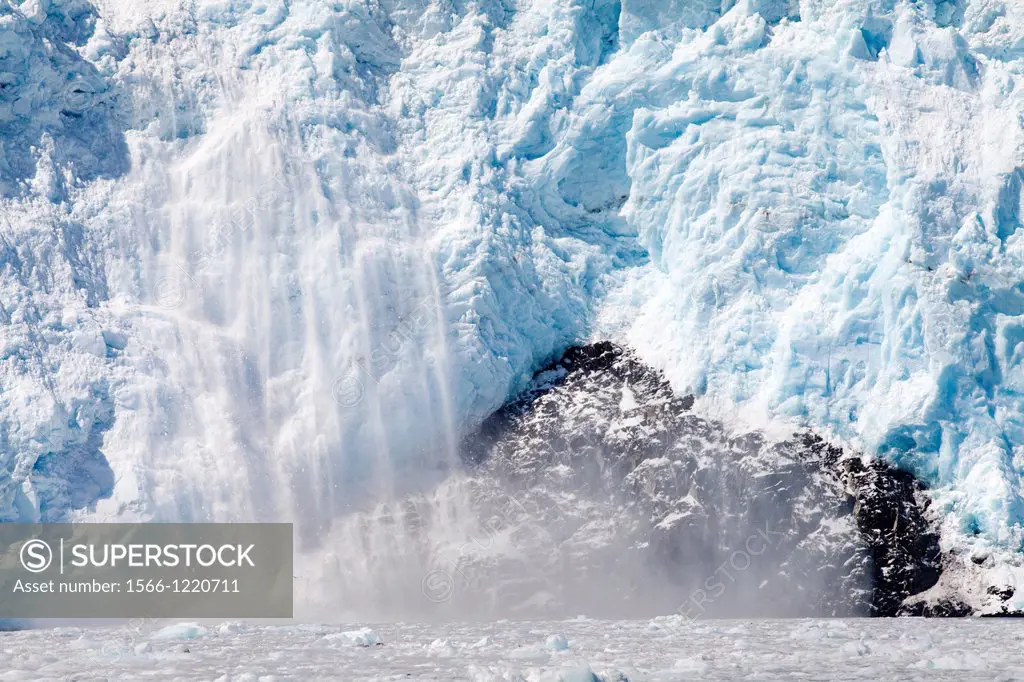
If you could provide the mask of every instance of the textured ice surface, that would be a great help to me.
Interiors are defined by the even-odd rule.
[[[991,3],[962,3],[944,20],[925,3],[800,3],[800,21],[770,26],[742,3],[705,31],[644,62],[647,86],[622,98],[641,102],[628,125],[626,167],[633,184],[623,214],[649,249],[653,265],[619,296],[639,303],[639,315],[626,335],[645,357],[665,367],[675,384],[756,421],[777,415],[824,427],[908,468],[932,484],[957,530],[1019,546],[1022,428],[1020,326],[1022,321],[1021,160],[1021,102],[1017,61],[982,54],[998,22],[1006,39],[1020,41],[1019,7],[998,9]]]
[[[190,641],[170,641],[152,636],[153,625],[131,624],[106,628],[61,628],[0,634],[6,655],[4,663],[8,679],[39,680],[147,679],[158,680],[442,680],[557,682],[675,682],[694,680],[963,680],[1020,679],[1019,627],[1008,621],[888,619],[876,620],[696,621],[681,628],[670,619],[647,621],[610,621],[579,619],[560,622],[455,623],[446,625],[374,625],[380,641],[367,646],[338,646],[339,625],[261,625],[238,623],[211,629]],[[547,647],[544,637],[554,629],[567,635],[569,648]]]
[[[0,237],[0,467],[0,518],[54,520],[85,511],[104,518],[301,519],[301,538],[313,544],[329,520],[376,493],[431,480],[425,474],[453,459],[456,439],[524,386],[533,371],[580,337],[609,335],[630,344],[708,411],[763,424],[780,418],[802,422],[908,467],[935,487],[947,541],[1020,549],[1024,455],[1024,89],[1024,6],[1011,0],[472,1],[238,0],[1,1],[0,6]]]

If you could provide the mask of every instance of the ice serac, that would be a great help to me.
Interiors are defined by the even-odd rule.
[[[536,0],[417,1],[179,0],[0,0],[0,213],[0,320],[0,515],[7,521],[96,516],[196,519],[294,518],[309,545],[320,543],[334,520],[379,498],[434,482],[458,463],[456,443],[573,343],[597,335],[627,345],[714,418],[807,427],[910,471],[929,486],[945,549],[964,563],[1018,576],[1024,509],[1020,486],[1024,454],[1024,88],[1024,7],[1010,0]]]
[[[582,334],[603,276],[638,251],[582,219],[533,218],[534,194],[522,161],[545,153],[549,121],[562,117],[584,78],[616,49],[617,6],[608,2],[595,16],[561,5],[539,7],[525,17],[497,2],[455,10],[443,4],[282,2],[192,3],[4,3],[11,75],[1,94],[15,117],[4,122],[6,206],[11,244],[5,255],[4,433],[5,519],[57,518],[77,511],[148,518],[295,518],[310,538],[344,510],[421,478],[422,470],[452,463],[459,430],[481,420],[528,380],[533,370]],[[69,464],[88,455],[105,482],[81,500]],[[78,109],[55,111],[66,91]],[[89,156],[78,141],[108,152]]]
[[[127,168],[127,150],[122,129],[108,116],[110,87],[94,64],[78,52],[93,34],[97,16],[91,4],[77,1],[24,3],[20,10],[0,2],[0,329],[0,465],[3,471],[0,519],[54,520],[72,509],[86,508],[111,492],[115,478],[100,448],[115,415],[104,365],[121,338],[111,327],[104,331],[97,305],[108,294],[103,251],[88,239],[80,214],[68,205],[69,196],[90,183],[102,183]]]

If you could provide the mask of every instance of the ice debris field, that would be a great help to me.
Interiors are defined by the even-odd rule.
[[[417,680],[493,682],[679,682],[694,680],[903,680],[908,681],[1023,680],[1020,629],[1010,621],[866,620],[705,621],[684,623],[663,618],[650,621],[599,621],[583,619],[553,622],[362,626],[211,624],[137,625],[85,630],[74,628],[1,634],[7,680],[82,682],[105,679],[146,679],[235,682],[282,682],[288,680]]]

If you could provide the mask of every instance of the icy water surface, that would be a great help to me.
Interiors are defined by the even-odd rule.
[[[427,680],[623,681],[658,680],[1024,680],[1024,628],[1015,620],[882,620],[688,621],[677,619],[646,621],[602,621],[581,619],[551,622],[510,622],[434,625],[262,625],[242,623],[132,623],[100,628],[67,628],[2,633],[3,680]]]

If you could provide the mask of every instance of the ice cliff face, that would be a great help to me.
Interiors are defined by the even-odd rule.
[[[928,485],[945,547],[1012,575],[1021,544],[1024,402],[1024,170],[1024,8],[1009,0],[844,0],[445,2],[229,0],[0,1],[0,6],[0,237],[0,436],[3,519],[54,519],[82,513],[127,518],[294,518],[312,545],[335,518],[375,497],[424,483],[423,473],[456,464],[458,440],[528,384],[533,373],[580,339],[606,336],[633,348],[709,417],[809,428],[907,469]]]
[[[649,249],[654,266],[636,287],[646,295],[628,337],[643,355],[665,367],[674,383],[743,409],[820,424],[911,470],[935,486],[955,530],[1019,547],[1021,429],[1020,377],[1021,267],[1020,207],[1021,104],[1017,70],[1021,34],[1019,8],[989,4],[865,3],[801,3],[799,22],[775,25],[736,9],[658,64],[658,86],[672,94],[636,111],[626,138],[631,195],[622,212]],[[686,354],[672,348],[680,337],[695,340]],[[1006,47],[992,49],[998,34]]]

